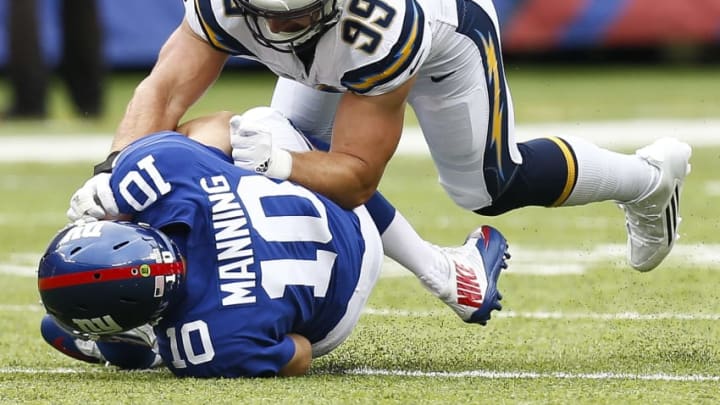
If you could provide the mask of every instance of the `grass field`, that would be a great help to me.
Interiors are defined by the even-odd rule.
[[[459,244],[475,226],[486,222],[503,230],[514,256],[500,282],[504,308],[486,327],[467,325],[393,265],[388,265],[353,336],[336,351],[315,361],[309,377],[265,380],[178,380],[167,371],[127,372],[75,362],[45,345],[37,331],[42,314],[33,273],[39,257],[53,233],[62,226],[69,196],[88,175],[88,164],[0,163],[0,285],[5,290],[0,296],[0,403],[320,403],[590,403],[594,404],[715,403],[720,402],[720,218],[717,207],[720,203],[720,147],[695,146],[692,172],[684,190],[682,236],[675,251],[661,267],[648,274],[635,273],[624,264],[624,233],[622,213],[611,203],[564,209],[528,208],[495,218],[483,218],[456,208],[439,188],[431,161],[423,157],[396,156],[389,168],[381,188],[427,239],[440,244]],[[720,70],[683,68],[541,69],[520,66],[509,70],[519,122],[652,118],[717,118],[720,110]],[[53,96],[53,120],[43,123],[9,123],[0,125],[0,143],[3,135],[49,133],[110,133],[139,75],[115,77],[109,89],[108,114],[102,121],[88,123],[75,119],[60,93]],[[247,74],[226,78],[190,114],[268,103],[270,80],[265,74]],[[244,88],[250,89],[246,98],[235,96]]]

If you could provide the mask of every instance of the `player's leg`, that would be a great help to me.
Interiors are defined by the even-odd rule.
[[[478,62],[460,64],[450,78],[439,83],[418,80],[418,86],[431,86],[412,95],[410,101],[415,109],[437,166],[441,182],[450,196],[458,205],[484,215],[498,215],[516,208],[534,205],[547,207],[577,205],[610,200],[622,203],[625,208],[628,227],[629,261],[634,268],[645,271],[655,267],[669,252],[675,239],[679,214],[677,209],[680,187],[687,171],[690,147],[680,142],[663,140],[632,155],[621,154],[601,148],[581,139],[550,137],[517,144],[514,138],[513,104],[505,78],[496,18],[489,2],[462,2],[458,15],[465,16],[457,31],[458,35],[446,44],[464,58],[475,58]],[[432,97],[432,89],[444,97]]]
[[[383,258],[383,246],[374,223],[367,210],[362,207],[355,209],[360,226],[360,237],[365,241],[365,249],[362,260],[359,278],[354,291],[347,304],[345,314],[331,331],[321,340],[312,344],[312,350],[313,358],[327,354],[341,344],[351,334],[357,323],[364,307],[380,275]]]
[[[54,348],[64,354],[72,358],[89,363],[104,363],[105,360],[94,341],[80,339],[67,332],[56,323],[50,315],[46,315],[42,318],[40,328],[43,339]]]
[[[677,228],[680,221],[679,204],[680,191],[689,168],[690,146],[676,140],[663,139],[633,154],[622,154],[602,148],[582,139],[573,137],[548,137],[515,144],[512,137],[513,126],[508,125],[507,135],[503,134],[498,142],[488,136],[482,165],[485,187],[492,200],[487,206],[472,210],[483,215],[497,215],[525,206],[540,206],[551,207],[581,205],[603,201],[616,201],[625,209],[628,234],[628,261],[633,268],[643,271],[652,270],[669,254],[677,237]],[[443,159],[436,159],[441,177],[454,186],[449,189],[461,196],[474,194],[475,190],[464,192],[463,187],[472,187],[477,178],[475,172],[454,170]],[[512,102],[508,93],[505,105],[511,116]],[[478,133],[482,136],[484,126],[480,123]],[[477,106],[479,111],[486,107],[480,102]],[[491,118],[487,125],[491,129],[494,125]],[[469,203],[458,197],[456,202]],[[471,126],[475,128],[477,120]]]
[[[685,177],[690,171],[691,148],[688,144],[672,139],[664,138],[638,150],[635,155],[657,170],[657,180],[649,190],[638,198],[618,201],[625,212],[628,237],[628,259],[632,267],[640,271],[649,271],[656,267],[670,252],[678,236],[678,228],[680,221],[680,196]]]
[[[155,346],[155,337],[151,327],[145,326],[128,331],[114,336],[108,341],[87,340],[71,334],[59,326],[50,315],[45,315],[41,322],[41,334],[44,340],[55,349],[72,358],[90,363],[107,363],[125,369],[143,369],[157,366],[162,363]]]
[[[551,137],[531,140],[517,145],[522,157],[522,163],[514,165],[511,171],[507,172],[509,180],[499,183],[491,204],[475,211],[484,215],[498,215],[520,207],[533,205],[546,207],[580,205],[592,202],[610,200],[631,201],[647,193],[656,181],[657,171],[643,160],[633,155],[625,155],[600,148],[591,143],[578,138],[564,137]],[[492,166],[498,165],[496,161],[490,161],[485,164]]]
[[[679,208],[679,198],[684,179],[689,170],[690,147],[686,144],[672,139],[662,139],[640,150],[635,154],[623,154],[610,151],[578,138],[565,137],[533,140],[519,145],[523,158],[523,163],[517,167],[511,181],[506,183],[501,193],[495,196],[491,205],[475,211],[484,215],[498,215],[513,209],[530,205],[538,205],[550,207],[582,205],[602,201],[616,201],[625,209],[628,234],[628,262],[637,270],[648,271],[656,267],[669,253],[674,244],[680,219]]]
[[[152,327],[148,325],[144,325],[125,332],[113,335],[107,338],[97,341],[97,345],[100,352],[108,363],[117,367],[125,369],[144,369],[156,367],[162,365],[162,360],[159,354],[156,337]]]
[[[463,246],[448,248],[436,246],[423,239],[410,224],[380,193],[376,193],[365,205],[381,235],[384,250],[386,255],[413,272],[425,287],[449,306],[466,322],[485,324],[492,310],[501,309],[499,301],[502,297],[497,289],[497,283],[501,270],[507,267],[505,259],[509,258],[507,251],[507,242],[501,233],[495,229],[487,226],[480,227],[469,235]]]
[[[515,168],[522,160],[514,138],[514,121],[512,101],[504,73],[497,17],[490,0],[457,2],[458,25],[455,31],[441,35],[437,45],[443,48],[445,53],[452,56],[420,73],[415,85],[408,99],[416,114],[432,157],[438,170],[439,181],[453,201],[461,207],[473,211],[490,205],[502,184],[509,181]]]

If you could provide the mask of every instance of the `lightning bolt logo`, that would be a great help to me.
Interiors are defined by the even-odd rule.
[[[504,107],[501,101],[501,88],[500,75],[497,50],[494,43],[479,32],[478,33],[482,41],[484,50],[485,50],[488,87],[492,92],[493,102],[491,140],[491,145],[495,145],[496,158],[500,175],[504,180],[504,173],[502,167],[502,124],[502,115]]]

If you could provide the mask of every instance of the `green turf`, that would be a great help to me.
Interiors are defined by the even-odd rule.
[[[512,269],[500,279],[506,313],[550,312],[564,315],[557,319],[495,317],[486,328],[463,324],[411,277],[381,278],[368,306],[374,311],[396,311],[395,315],[382,312],[365,314],[353,336],[335,352],[316,361],[309,378],[282,380],[176,380],[167,372],[118,372],[110,368],[84,365],[66,358],[42,342],[37,331],[41,313],[33,277],[0,274],[0,284],[6,288],[0,302],[0,403],[77,403],[194,403],[209,399],[218,403],[476,403],[488,398],[497,403],[711,403],[719,399],[718,381],[643,381],[641,376],[720,376],[720,327],[716,319],[657,319],[653,320],[572,318],[572,314],[688,314],[694,316],[720,314],[718,264],[691,268],[675,260],[648,274],[634,273],[621,262],[603,262],[581,275],[536,276],[512,273]],[[611,204],[567,209],[528,208],[499,218],[481,218],[454,207],[438,188],[429,160],[397,157],[381,187],[428,239],[445,244],[459,243],[469,230],[484,220],[504,230],[512,246],[591,249],[597,243],[622,243],[624,236],[620,212]],[[5,197],[1,216],[0,263],[32,267],[49,238],[65,221],[63,214],[70,191],[85,177],[86,165],[0,164],[0,193]],[[719,244],[716,210],[718,196],[704,193],[720,150],[700,147],[694,154],[695,171],[687,182],[682,244]],[[457,374],[442,376],[364,375],[362,370],[405,372],[483,372],[480,376]],[[602,219],[592,231],[573,230],[573,222],[583,218]],[[533,378],[503,378],[501,373],[535,373]],[[602,378],[604,372],[614,375],[613,379]]]
[[[562,265],[565,259],[541,258],[529,263],[522,252],[550,250],[573,251],[582,258],[600,244],[624,244],[622,213],[611,203],[564,209],[527,208],[500,217],[482,218],[455,207],[440,189],[430,160],[398,156],[392,162],[380,187],[427,239],[440,244],[457,244],[479,223],[489,223],[504,231],[515,254],[509,271],[500,279],[504,310],[485,327],[464,324],[411,277],[382,277],[354,334],[338,350],[316,361],[308,378],[259,380],[177,380],[166,371],[123,372],[73,361],[44,344],[37,331],[42,312],[31,270],[51,237],[64,223],[68,197],[87,177],[88,164],[0,164],[0,287],[0,403],[104,404],[113,403],[384,403],[551,403],[626,404],[671,403],[714,404],[720,400],[720,262],[700,260],[706,249],[686,261],[674,253],[659,269],[647,274],[634,273],[618,258],[599,259],[582,274],[530,275],[519,271],[530,267]],[[663,118],[717,116],[720,105],[715,85],[720,77],[717,69],[659,68],[556,70],[521,67],[509,70],[517,109],[527,122],[640,117]],[[684,219],[679,246],[720,246],[717,186],[720,148],[694,148],[693,171],[687,181],[682,204]],[[120,76],[111,80],[111,113],[99,122],[87,123],[74,118],[61,93],[53,96],[53,120],[45,123],[1,124],[0,135],[46,131],[53,133],[110,132],[138,76]],[[191,114],[266,103],[271,80],[263,75],[244,80],[234,74],[212,90]],[[545,320],[537,314],[556,314]],[[11,275],[14,268],[25,275]],[[391,375],[374,375],[386,370]]]

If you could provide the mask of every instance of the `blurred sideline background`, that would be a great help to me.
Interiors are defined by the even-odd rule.
[[[636,119],[717,118],[720,103],[720,0],[495,0],[503,33],[503,53],[519,124],[541,122],[583,122]],[[104,110],[100,119],[85,119],[68,105],[67,92],[57,78],[51,80],[48,119],[41,121],[13,121],[0,119],[0,135],[30,135],[42,133],[108,134],[113,132],[135,87],[151,68],[162,44],[183,18],[184,8],[181,0],[97,0],[103,35],[103,54],[108,73],[105,83]],[[262,65],[233,57],[219,81],[187,115],[186,119],[223,109],[238,111],[269,103],[274,77]],[[61,0],[37,0],[43,53],[49,69],[57,69],[61,57],[62,37],[60,14]],[[9,2],[22,0],[0,0],[0,112],[8,108],[11,96],[7,76],[8,41],[7,18]],[[415,125],[414,116],[410,112],[407,124]]]
[[[620,60],[642,62],[720,62],[720,0],[495,0],[503,32],[503,52],[509,60],[538,59],[557,61]],[[105,56],[108,67],[114,70],[147,69],[154,63],[159,47],[182,19],[184,11],[181,0],[98,0],[102,22],[105,30]],[[58,14],[59,0],[39,0],[42,40],[48,62],[52,65],[58,62],[61,37]],[[0,32],[0,66],[4,66],[7,60],[7,32],[3,28]],[[0,22],[5,26],[8,2],[21,0],[0,0]],[[233,66],[246,67],[254,64],[235,59]]]

